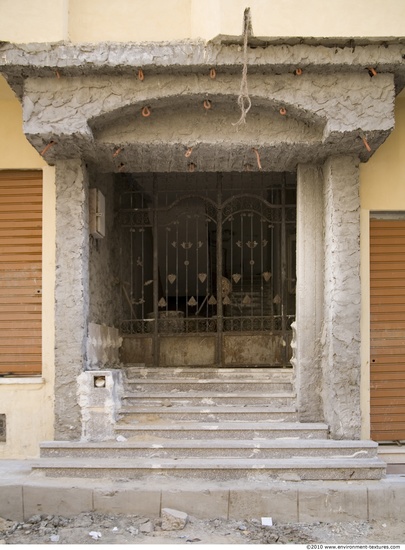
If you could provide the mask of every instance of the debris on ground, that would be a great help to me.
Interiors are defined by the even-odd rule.
[[[405,539],[405,522],[378,522],[356,521],[340,523],[278,523],[272,519],[273,525],[262,525],[263,518],[242,518],[238,520],[227,520],[219,518],[208,520],[201,520],[177,510],[166,509],[161,518],[153,518],[130,515],[114,515],[94,513],[84,513],[71,517],[64,517],[57,515],[35,515],[24,521],[18,522],[0,518],[0,544],[126,544],[220,544],[307,544],[320,543],[341,544],[403,543]]]

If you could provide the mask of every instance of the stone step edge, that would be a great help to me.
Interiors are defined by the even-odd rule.
[[[238,421],[234,422],[222,422],[219,424],[216,422],[189,422],[185,421],[180,424],[169,423],[171,424],[160,423],[144,425],[145,424],[131,425],[120,424],[115,426],[121,430],[127,429],[132,430],[177,430],[181,431],[190,430],[214,431],[217,430],[224,431],[228,430],[232,431],[237,430],[274,430],[287,431],[291,430],[298,431],[328,431],[329,427],[325,424],[319,423],[302,423],[280,422],[276,421],[272,422],[259,421],[251,422],[253,421],[243,422]]]
[[[185,458],[180,460],[160,458],[150,458],[146,466],[144,458],[123,459],[111,458],[93,458],[90,462],[85,458],[49,458],[45,457],[31,462],[32,469],[50,469],[79,468],[84,470],[111,469],[128,470],[132,469],[151,470],[165,469],[188,470],[222,470],[249,469],[253,470],[276,469],[280,470],[301,469],[315,470],[320,469],[363,469],[367,468],[378,469],[386,469],[386,463],[378,458],[348,459],[314,457],[274,459],[242,458]]]
[[[172,392],[149,392],[127,393],[122,396],[122,399],[141,398],[174,398],[172,397],[181,398],[185,397],[194,398],[243,398],[247,399],[252,398],[278,399],[282,398],[295,399],[297,394],[291,392],[269,393],[259,393],[245,392],[231,393],[215,392],[211,391],[207,392],[201,392],[192,390],[184,392],[176,390]]]
[[[238,378],[223,379],[221,378],[183,378],[179,377],[167,378],[146,378],[142,377],[140,378],[127,378],[126,383],[133,385],[134,384],[150,384],[148,385],[157,384],[195,384],[199,385],[212,384],[246,384],[251,385],[255,384],[278,385],[283,384],[285,385],[293,383],[289,380],[286,381],[282,380],[260,379],[249,380]]]
[[[266,367],[264,364],[256,367],[248,366],[243,367],[236,365],[225,367],[218,367],[214,365],[197,365],[193,367],[186,365],[182,365],[163,367],[149,367],[141,363],[125,363],[122,369],[124,371],[128,369],[137,370],[141,372],[147,371],[148,372],[208,372],[212,371],[226,374],[234,372],[259,373],[261,374],[266,373],[275,373],[292,374],[294,371],[293,367]]]
[[[148,366],[144,364],[130,363],[125,363],[121,370],[131,369],[140,371],[163,372],[167,372],[180,370],[184,372],[193,372],[197,371],[204,372],[209,372],[211,371],[227,373],[238,372],[266,373],[270,372],[279,373],[292,374],[294,370],[293,367],[283,367],[265,366],[261,365],[256,367],[254,366],[237,366],[237,365],[226,367],[218,367],[214,365],[197,365],[193,366],[183,365],[164,366],[160,367]]]
[[[286,406],[283,408],[260,406],[222,405],[209,405],[208,408],[205,404],[198,406],[180,406],[176,407],[163,405],[159,407],[153,406],[147,406],[137,407],[135,406],[122,408],[118,411],[120,415],[141,414],[194,414],[198,413],[203,414],[214,414],[255,413],[267,413],[294,414],[298,412],[296,408]]]
[[[302,440],[298,439],[292,440],[212,440],[190,440],[168,440],[158,442],[132,441],[117,442],[116,440],[112,440],[104,442],[83,442],[79,441],[75,442],[63,441],[45,441],[40,443],[40,449],[81,449],[126,449],[161,449],[167,448],[172,449],[191,448],[195,449],[204,448],[215,448],[236,449],[241,448],[252,449],[256,448],[265,449],[331,449],[344,450],[357,449],[378,450],[378,443],[368,440],[332,440],[318,439]]]

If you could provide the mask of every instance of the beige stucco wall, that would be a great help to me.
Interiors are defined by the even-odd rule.
[[[335,0],[326,2],[322,0],[247,0],[136,0],[43,0],[35,2],[31,0],[1,0],[0,39],[12,42],[49,42],[69,39],[74,42],[183,40],[200,38],[209,40],[220,34],[240,35],[242,31],[243,12],[248,5],[251,9],[254,35],[263,37],[296,36],[332,37],[337,36],[404,36],[405,4],[404,0],[356,0]]]
[[[31,42],[52,42],[68,39],[68,12],[69,0],[0,0],[0,40],[18,43]]]
[[[7,443],[0,443],[0,458],[24,458],[36,456],[39,452],[39,441],[53,439],[54,348],[54,285],[55,263],[55,184],[54,169],[48,166],[28,142],[22,131],[22,110],[19,103],[5,83],[4,79],[0,76],[0,170],[21,169],[43,170],[43,279],[42,284],[43,296],[43,364],[42,377],[18,378],[0,378],[0,413],[6,414]]]
[[[367,163],[361,165],[360,174],[361,228],[361,279],[362,301],[361,331],[362,351],[362,425],[363,429],[362,436],[368,438],[370,433],[370,302],[370,287],[369,266],[370,262],[369,249],[369,227],[370,211],[405,211],[405,95],[403,91],[397,99],[395,112],[396,124],[395,129],[386,141]]]

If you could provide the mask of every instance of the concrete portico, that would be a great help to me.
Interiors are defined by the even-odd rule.
[[[49,45],[46,49],[32,45],[2,45],[3,69],[11,86],[20,94],[24,109],[24,132],[32,144],[56,170],[57,259],[56,281],[55,436],[61,439],[77,439],[81,432],[80,410],[76,396],[77,376],[87,368],[86,343],[89,322],[107,322],[96,318],[92,297],[89,263],[94,252],[88,240],[88,189],[112,173],[153,172],[189,172],[191,167],[198,172],[297,171],[297,289],[296,334],[294,362],[299,419],[303,422],[326,422],[334,439],[359,439],[361,430],[360,389],[360,269],[359,164],[381,145],[394,127],[393,106],[397,86],[401,86],[404,76],[395,66],[401,51],[397,45],[382,46],[378,42],[351,48],[324,41],[322,45],[302,44],[270,45],[248,51],[248,85],[253,106],[245,124],[238,131],[234,125],[239,116],[237,105],[243,57],[236,45],[191,43],[158,45],[114,44],[89,46],[62,44]],[[373,78],[366,69],[378,61],[379,74]],[[143,69],[145,80],[137,78],[138,67]],[[141,116],[142,108],[147,107],[151,116]],[[215,66],[215,79],[208,72]],[[302,75],[293,73],[300,66]],[[209,109],[204,108],[204,101],[209,101]],[[184,154],[191,147],[190,157]]]

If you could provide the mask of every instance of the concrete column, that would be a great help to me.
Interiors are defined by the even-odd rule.
[[[77,394],[77,378],[84,368],[86,359],[86,342],[89,302],[89,251],[88,216],[88,180],[85,166],[80,160],[58,161],[56,165],[56,275],[55,298],[55,438],[65,440],[79,439],[81,434],[81,414]]]
[[[323,239],[323,177],[321,168],[314,165],[299,165],[297,173],[297,281],[296,296],[297,300],[296,311],[296,355],[295,360],[296,386],[299,416],[300,422],[314,422],[323,420],[321,395],[322,383],[320,341],[322,329],[323,309],[324,246]]]
[[[324,309],[324,323],[322,339],[323,348],[322,361],[323,385],[322,397],[325,421],[329,424],[332,437],[336,439],[359,439],[361,427],[360,392],[360,316],[361,311],[360,276],[360,217],[359,194],[359,162],[356,156],[341,156],[328,159],[324,166],[324,228],[325,250]]]

